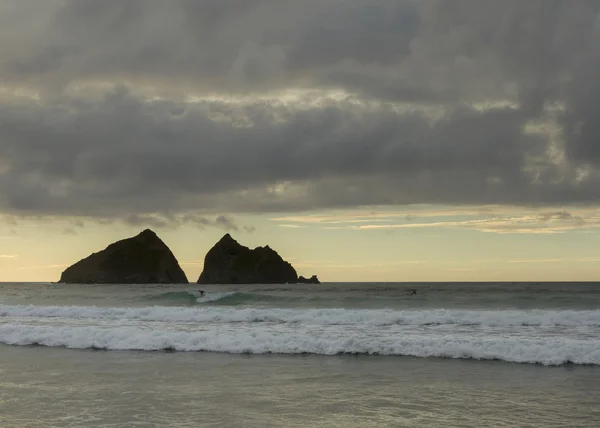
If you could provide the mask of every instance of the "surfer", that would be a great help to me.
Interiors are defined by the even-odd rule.
[[[204,296],[204,292],[205,293],[203,290],[199,290],[200,296],[200,297]]]
[[[413,296],[411,295],[416,295],[417,294],[416,289],[413,289],[410,295]]]

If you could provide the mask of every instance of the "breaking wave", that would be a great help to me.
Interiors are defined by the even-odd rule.
[[[194,294],[196,298],[196,302],[201,303],[205,303],[222,301],[222,300],[226,299],[241,293],[229,292],[224,292],[220,293],[208,293],[202,296],[197,296]]]
[[[110,329],[104,327],[34,326],[8,324],[0,326],[0,343],[12,345],[35,345],[81,349],[134,350],[210,351],[215,352],[261,354],[269,353],[288,354],[315,354],[326,355],[355,354],[497,360],[520,363],[532,363],[548,365],[577,364],[600,364],[600,340],[585,340],[562,337],[558,338],[489,337],[464,334],[451,334],[423,336],[415,334],[402,335],[392,331],[374,333],[370,331],[305,331],[283,332],[279,329],[262,330],[250,332],[246,329],[229,330],[181,331],[150,330],[139,327],[117,327]]]
[[[468,310],[446,309],[419,310],[308,308],[265,308],[208,306],[180,307],[157,306],[149,307],[129,307],[0,305],[0,343],[8,345],[36,345],[53,347],[159,351],[164,350],[262,354],[266,353],[335,355],[352,354],[479,359],[551,365],[559,365],[567,363],[600,365],[600,310]],[[225,299],[232,297],[215,294],[202,297]]]
[[[469,309],[483,308],[524,310],[529,309],[580,309],[596,310],[600,305],[600,298],[595,294],[577,295],[543,294],[539,295],[522,295],[518,293],[492,294],[470,294],[466,296],[458,294],[444,295],[433,293],[422,293],[416,296],[409,296],[408,291],[391,288],[394,293],[387,295],[378,295],[371,293],[367,295],[349,292],[342,293],[320,288],[320,293],[290,293],[290,289],[260,289],[226,292],[208,292],[202,296],[198,290],[176,291],[144,296],[137,300],[148,304],[190,306],[198,305],[209,306],[239,306],[286,307],[355,308],[424,309],[446,307]]]
[[[202,303],[215,302],[241,293],[230,292],[212,293],[207,293],[203,295],[196,291],[179,291],[175,292],[169,292],[156,295],[151,295],[147,296],[142,300],[161,302],[173,302]]]
[[[149,301],[154,301],[158,303],[163,302],[181,302],[190,304],[197,303],[210,303],[231,306],[236,306],[256,302],[270,302],[283,300],[284,301],[292,299],[297,300],[299,298],[281,297],[254,293],[234,292],[208,292],[202,295],[197,291],[180,291],[176,292],[170,292],[154,295],[147,296],[143,299]]]
[[[368,325],[372,326],[415,325],[432,326],[441,325],[488,326],[508,327],[513,326],[554,326],[575,327],[579,326],[600,327],[600,310],[469,310],[447,309],[413,310],[327,308],[323,309],[244,308],[198,307],[190,308],[157,306],[136,308],[118,307],[109,308],[88,306],[46,306],[24,305],[0,305],[0,317],[23,317],[89,319],[130,320],[194,323],[270,323],[320,325]],[[225,296],[207,296],[206,300],[227,298],[227,293],[219,293]]]

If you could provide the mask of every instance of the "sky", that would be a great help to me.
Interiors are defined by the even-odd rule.
[[[112,243],[150,227],[169,245],[191,281],[197,281],[205,254],[226,232],[248,247],[270,244],[303,275],[318,274],[321,281],[600,281],[600,119],[600,2],[593,0],[219,0],[1,0],[0,5],[0,281],[56,281],[67,266]]]

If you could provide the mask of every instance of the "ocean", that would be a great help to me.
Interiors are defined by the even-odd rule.
[[[343,283],[312,285],[177,286],[159,285],[74,285],[43,283],[0,283],[0,427],[483,427],[600,427],[600,283]]]

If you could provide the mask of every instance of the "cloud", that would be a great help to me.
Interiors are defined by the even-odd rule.
[[[68,235],[76,235],[88,224],[104,225],[118,223],[139,228],[174,229],[184,225],[193,227],[202,230],[207,228],[214,227],[227,231],[252,233],[256,231],[256,227],[252,225],[240,225],[232,216],[226,215],[221,215],[211,216],[188,213],[181,214],[180,213],[165,213],[133,214],[128,214],[118,217],[96,217],[92,215],[83,217],[66,217],[59,215],[46,216],[36,215],[24,215],[20,220],[30,220],[37,221],[44,220],[45,224],[50,224],[57,225],[63,234]],[[18,225],[17,220],[9,222],[10,225]],[[8,217],[9,219],[14,220],[14,217]],[[4,220],[1,216],[0,220]]]
[[[433,124],[421,115],[399,115],[387,106],[365,107],[331,100],[323,107],[311,109],[252,105],[229,109],[231,114],[250,124],[243,127],[211,118],[223,106],[210,102],[184,106],[186,114],[173,116],[174,103],[162,101],[147,104],[121,87],[96,102],[86,104],[79,98],[66,97],[54,100],[52,105],[41,105],[36,101],[15,110],[14,105],[0,105],[1,153],[11,166],[2,176],[2,207],[15,212],[96,215],[192,210],[204,207],[222,211],[256,211],[288,208],[305,209],[311,206],[350,206],[362,203],[442,201],[463,202],[495,198],[506,201],[528,197],[528,173],[524,171],[525,155],[538,153],[540,142],[537,137],[520,133],[521,121],[513,111],[505,109],[481,112],[467,107]],[[551,194],[554,199],[569,196],[558,191]],[[549,196],[537,193],[538,200]],[[557,187],[548,185],[547,192]]]
[[[563,219],[556,217],[549,217],[543,216],[536,216],[496,217],[476,220],[446,221],[419,223],[395,224],[372,224],[357,226],[350,226],[349,229],[362,230],[388,230],[422,228],[460,228],[474,230],[482,232],[502,234],[546,234],[559,233],[579,229],[597,228],[600,227],[600,217],[596,217],[585,219],[581,218],[571,219]]]
[[[201,229],[208,227],[216,227],[228,231],[238,231],[243,230],[247,232],[255,231],[253,226],[238,226],[232,217],[225,215],[218,215],[213,218],[192,214],[177,215],[173,214],[159,214],[143,215],[133,214],[125,217],[125,222],[130,225],[151,227],[158,228],[176,228],[183,225],[189,225]]]
[[[526,264],[531,263],[539,263],[543,264],[550,263],[548,264],[557,263],[596,263],[600,262],[600,258],[596,257],[590,257],[588,258],[562,258],[540,259],[523,259],[507,260],[506,263]]]
[[[244,227],[243,225],[243,230],[244,230],[248,233],[253,233],[258,229],[254,226],[250,225],[245,225]]]
[[[73,216],[124,220],[132,224],[217,226],[227,230],[244,229],[218,213],[311,210],[394,204],[545,205],[594,204],[600,203],[600,129],[597,105],[600,93],[596,71],[600,65],[600,4],[593,0],[489,0],[426,0],[289,1],[259,0],[236,1],[82,0],[49,1],[15,0],[0,4],[0,212],[16,215]]]
[[[390,231],[408,229],[459,228],[489,233],[506,234],[548,234],[579,230],[591,230],[600,227],[600,212],[592,207],[580,208],[569,211],[564,209],[556,211],[540,208],[528,208],[504,206],[483,206],[481,207],[466,207],[462,209],[423,209],[418,211],[418,217],[424,220],[416,222],[415,217],[407,217],[405,210],[348,212],[341,214],[293,216],[272,218],[271,221],[284,223],[278,225],[286,227],[305,227],[310,226],[327,229],[341,229],[362,231],[377,230]]]

